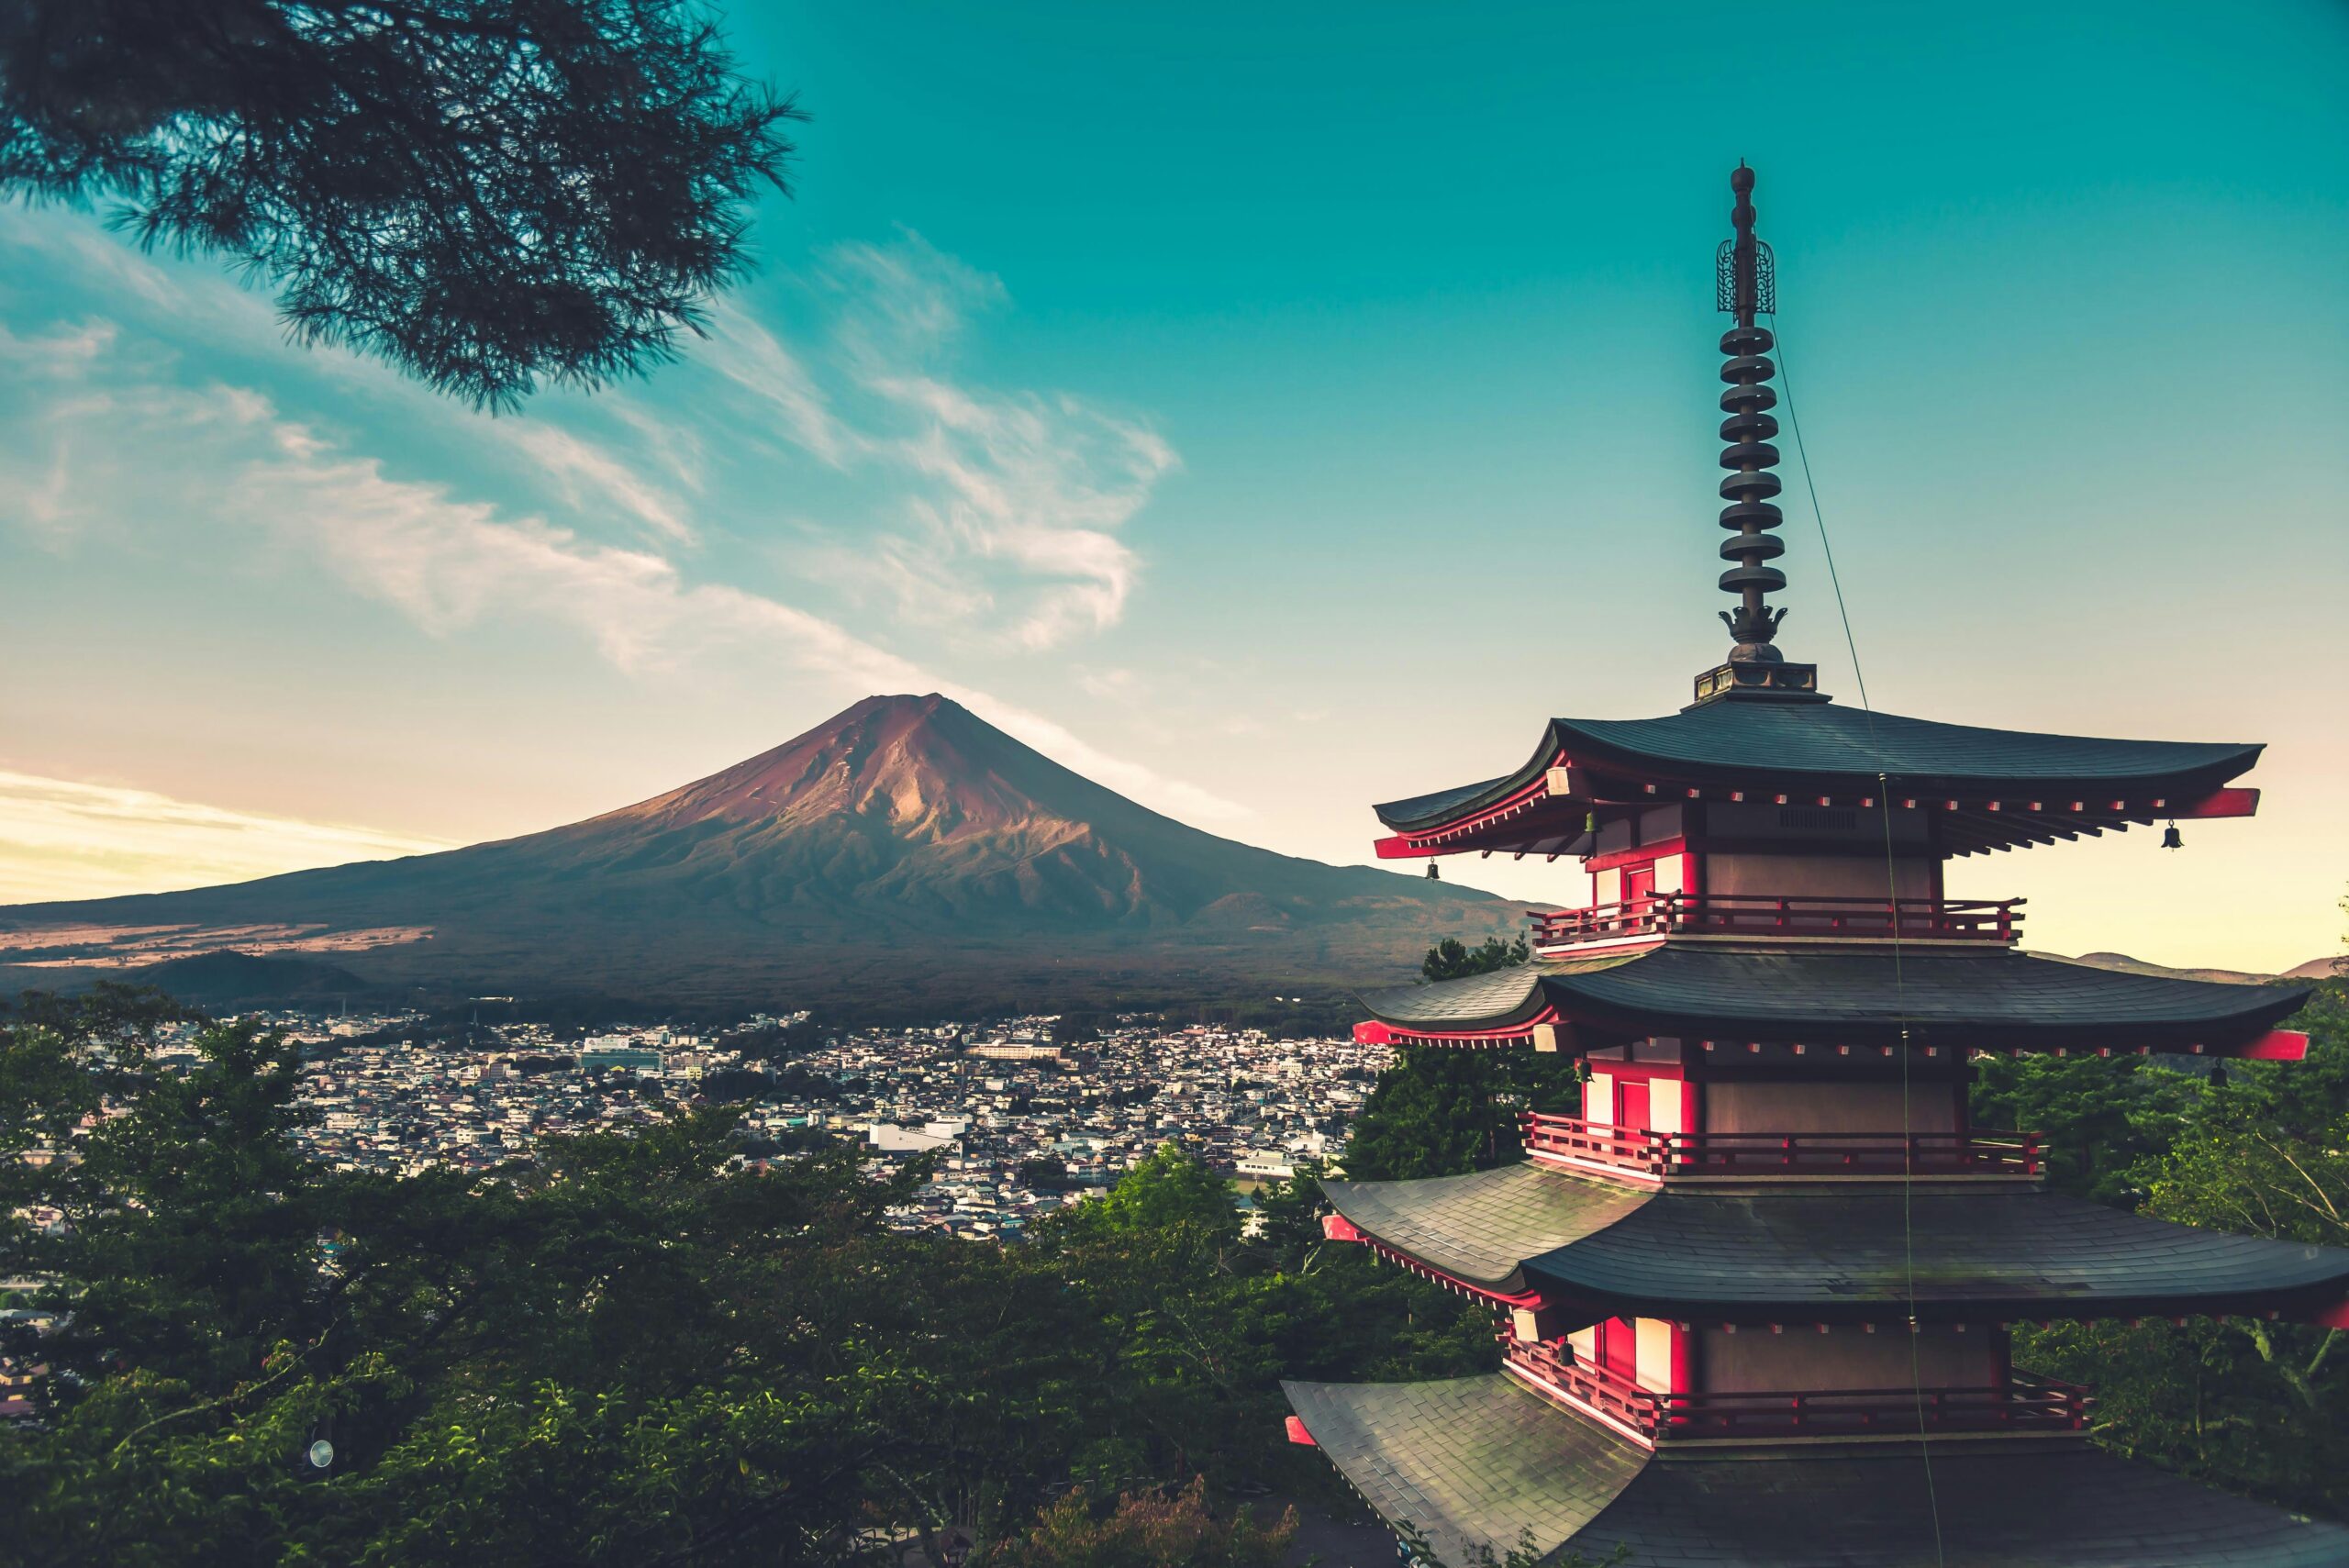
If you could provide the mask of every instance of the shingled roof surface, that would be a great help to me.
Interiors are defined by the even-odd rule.
[[[1933,1446],[1930,1480],[1914,1447],[1761,1460],[1674,1459],[1650,1464],[1597,1520],[1568,1540],[1589,1562],[1605,1562],[1620,1544],[1640,1568],[2315,1568],[2349,1562],[2349,1530],[2219,1492],[2092,1448],[2024,1443]]]
[[[1874,1188],[1848,1193],[1730,1194],[1666,1189],[1612,1225],[1577,1241],[1525,1257],[1527,1283],[1665,1317],[1709,1311],[1749,1319],[1776,1312],[1820,1320],[1876,1316],[1915,1296],[1920,1315],[1953,1319],[2004,1311],[2023,1317],[2086,1307],[2106,1315],[2314,1308],[2349,1295],[2349,1250],[2243,1236],[2151,1219],[2077,1198],[2044,1192],[1915,1194]]]
[[[1501,1373],[1444,1382],[1389,1385],[1283,1385],[1295,1411],[1342,1474],[1391,1523],[1415,1525],[1448,1568],[1464,1568],[1481,1546],[1502,1557],[1527,1533],[1542,1552],[1575,1551],[1601,1562],[1620,1547],[1637,1568],[2311,1568],[2349,1563],[2349,1530],[2225,1495],[2087,1447],[2032,1441],[1936,1444],[1930,1479],[1914,1446],[1789,1450],[1716,1457],[1681,1452],[1653,1458],[1540,1398]]]
[[[1381,1242],[1458,1279],[1507,1295],[1525,1289],[1520,1265],[1525,1259],[1585,1239],[1637,1209],[1652,1195],[1620,1184],[1577,1178],[1524,1162],[1466,1175],[1386,1183],[1323,1181],[1322,1191],[1341,1215]]]
[[[1649,1454],[1587,1422],[1567,1416],[1503,1374],[1492,1374],[1439,1382],[1377,1385],[1283,1384],[1284,1391],[1311,1436],[1349,1481],[1390,1524],[1408,1522],[1420,1529],[1446,1568],[1464,1568],[1481,1545],[1504,1559],[1527,1530],[1540,1551],[1553,1549],[1598,1516],[1649,1463]]]
[[[1969,793],[2008,784],[2144,785],[2215,788],[2253,766],[2264,747],[2254,743],[2199,743],[2104,739],[1992,729],[1868,712],[1834,704],[1725,701],[1702,705],[1660,717],[1633,720],[1553,719],[1532,758],[1511,774],[1375,806],[1387,827],[1405,831],[1429,828],[1491,803],[1529,784],[1563,753],[1579,764],[1676,780],[1731,777],[1753,784],[1804,784],[1840,793],[1876,794],[1880,773],[1897,786]]]
[[[1752,1194],[1621,1188],[1528,1162],[1476,1174],[1389,1183],[1325,1183],[1337,1212],[1375,1239],[1444,1273],[1503,1295],[1535,1289],[1644,1316],[1818,1320],[1874,1318],[1914,1297],[1920,1317],[1976,1319],[1987,1313],[2059,1316],[2083,1307],[2101,1316],[2314,1308],[2349,1295],[2349,1251],[2248,1237],[2159,1221],[2049,1192],[1912,1194],[1879,1188]]]
[[[2309,988],[2252,985],[2132,973],[2006,950],[1980,952],[1796,950],[1771,951],[1709,942],[1664,945],[1626,954],[1523,965],[1454,981],[1369,992],[1359,998],[1375,1018],[1397,1027],[1438,1032],[1503,1029],[1554,1009],[1568,1018],[1665,1036],[1892,1042],[1905,1028],[1979,1046],[2154,1046],[2233,1043],[2258,1034],[2304,1004]]]

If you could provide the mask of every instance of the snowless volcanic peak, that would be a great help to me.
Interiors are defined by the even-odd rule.
[[[584,989],[638,997],[772,999],[777,992],[870,1001],[885,993],[926,1017],[960,1003],[1038,1005],[1076,988],[1132,999],[1137,984],[1186,995],[1202,984],[1294,990],[1304,977],[1340,984],[1415,958],[1435,936],[1514,930],[1520,911],[1491,895],[1374,868],[1329,866],[1223,839],[1165,817],[1072,772],[941,695],[872,696],[774,750],[635,806],[518,838],[396,861],[363,862],[183,893],[0,909],[0,965],[91,965],[124,958],[108,940],[172,930],[173,957],[244,944],[257,929],[299,929],[308,943],[338,942],[365,979],[456,992]]]
[[[870,696],[807,732],[715,774],[595,820],[598,824],[637,823],[664,828],[694,824],[774,821],[788,827],[843,816],[874,819],[902,839],[932,840],[1034,826],[1041,815],[1076,815],[1088,803],[1077,797],[1097,788],[1002,734],[949,698],[933,695]]]

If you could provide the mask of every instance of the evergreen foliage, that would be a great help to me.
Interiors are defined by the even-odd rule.
[[[1084,1491],[1073,1492],[1047,1509],[1008,1555],[1017,1568],[1282,1568],[1298,1521],[1291,1509],[1269,1525],[1258,1526],[1248,1509],[1219,1518],[1208,1507],[1203,1479],[1173,1495],[1125,1495],[1105,1518],[1097,1516]]]
[[[1515,1050],[1486,1051],[1441,1046],[1402,1046],[1368,1096],[1346,1145],[1344,1162],[1348,1176],[1363,1180],[1390,1180],[1461,1173],[1512,1162],[1523,1154],[1519,1117],[1527,1111],[1579,1116],[1584,1071],[1576,1059]]]
[[[696,329],[708,296],[743,267],[746,204],[761,185],[783,189],[794,105],[742,80],[702,8],[685,0],[18,0],[0,9],[0,194],[50,199],[113,198],[115,221],[142,244],[218,253],[276,288],[284,318],[297,338],[355,347],[472,403],[510,407],[544,379],[591,386],[671,356],[680,329]]]
[[[2077,1188],[2160,1218],[2276,1239],[2349,1246],[2349,985],[2332,980],[2289,1025],[2310,1034],[2310,1058],[2299,1063],[2231,1063],[2210,1082],[2111,1060],[2044,1065],[2108,1069],[2099,1075],[2041,1071],[2029,1075],[2030,1109],[2110,1140],[2068,1169]],[[2020,1364],[2097,1388],[2099,1440],[2110,1447],[2236,1491],[2338,1518],[2349,1514],[2349,1356],[2341,1329],[2229,1317],[2169,1322],[2065,1324],[2016,1330],[2014,1352]],[[2013,1093],[2010,1073],[1993,1094]]]
[[[1456,938],[1445,938],[1428,950],[1421,965],[1422,980],[1431,983],[1467,977],[1524,963],[1530,961],[1531,951],[1527,940],[1522,935],[1508,941],[1498,936],[1488,937],[1475,948],[1470,948]]]
[[[1489,1321],[1439,1288],[1319,1237],[1309,1175],[1264,1194],[1264,1235],[1244,1239],[1230,1186],[1186,1153],[1162,1149],[1109,1192],[1040,1225],[1032,1246],[896,1234],[885,1218],[928,1174],[919,1162],[888,1177],[841,1144],[746,1171],[729,1111],[681,1116],[635,1133],[546,1140],[533,1158],[488,1173],[394,1177],[330,1170],[299,1156],[294,1047],[249,1023],[204,1028],[192,1066],[159,1061],[156,1032],[177,1015],[162,1001],[106,991],[74,1005],[36,1000],[0,1029],[0,1267],[44,1282],[0,1352],[48,1371],[35,1385],[39,1418],[0,1430],[1,1562],[28,1564],[707,1564],[870,1562],[891,1539],[945,1562],[951,1529],[974,1561],[1035,1551],[1066,1561],[1255,1563],[1272,1534],[1163,1496],[1201,1475],[1211,1498],[1274,1478],[1293,1492],[1335,1494],[1326,1466],[1282,1440],[1280,1377],[1452,1376],[1489,1361]],[[1138,1499],[1095,1532],[1039,1513],[1074,1489]],[[335,1451],[323,1469],[304,1456],[321,1439]]]

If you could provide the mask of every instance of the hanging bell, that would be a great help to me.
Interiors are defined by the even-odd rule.
[[[2176,850],[2182,848],[2182,839],[2178,828],[2173,820],[2165,828],[2162,841],[2162,848],[2169,850]]]
[[[1440,880],[1439,864],[1431,859],[1428,864],[1426,875],[1428,880]]]

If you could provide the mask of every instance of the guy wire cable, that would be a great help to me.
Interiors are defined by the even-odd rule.
[[[1914,1148],[1911,1129],[1910,1030],[1906,1008],[1897,867],[1887,773],[1879,770],[1877,802],[1883,827],[1897,1013],[1899,1028],[1899,1058],[1903,1166],[1901,1187],[1904,1254],[1904,1288],[1909,1316],[1912,1391],[1929,1512],[1933,1530],[1936,1563],[1945,1568],[1946,1561],[1930,1448],[1930,1438],[1922,1381],[1917,1303],[1913,1220]],[[1776,310],[1770,312],[1788,428],[1793,435],[1870,736],[1871,747],[1882,757],[1864,673],[1797,413],[1788,366]]]

